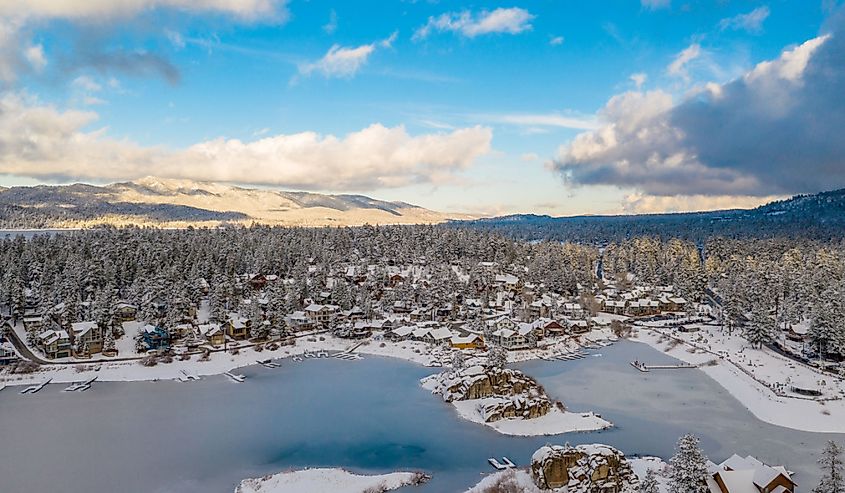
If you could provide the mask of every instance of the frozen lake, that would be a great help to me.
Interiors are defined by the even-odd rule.
[[[282,369],[248,368],[239,371],[249,377],[245,384],[233,383],[223,376],[207,377],[198,382],[97,383],[86,393],[61,393],[65,385],[50,385],[38,394],[23,397],[10,387],[0,393],[0,429],[4,450],[0,466],[0,490],[6,493],[41,491],[86,492],[231,492],[240,479],[307,466],[341,466],[357,471],[425,470],[435,477],[422,491],[440,492],[461,491],[490,471],[486,458],[506,455],[523,466],[535,449],[546,443],[609,443],[629,454],[671,456],[678,435],[690,431],[702,436],[705,452],[717,462],[736,452],[787,465],[796,472],[802,492],[809,492],[816,483],[815,455],[830,436],[796,431],[763,424],[699,370],[639,373],[627,363],[634,359],[657,364],[671,359],[645,345],[624,342],[598,351],[602,356],[574,362],[533,362],[519,365],[574,410],[595,410],[616,424],[616,428],[602,432],[531,438],[505,437],[487,428],[458,419],[451,407],[419,387],[417,380],[433,371],[397,360],[369,357],[361,361],[309,360],[299,363],[284,361]]]

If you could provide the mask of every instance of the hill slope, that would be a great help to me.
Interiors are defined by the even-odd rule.
[[[728,210],[686,213],[604,216],[555,217],[527,214],[451,222],[456,226],[497,230],[508,235],[526,239],[567,240],[577,242],[597,244],[637,236],[679,237],[698,242],[717,236],[740,238],[745,237],[767,238],[774,237],[800,237],[828,241],[836,241],[845,238],[845,189],[810,195],[801,195],[748,210]]]
[[[39,228],[87,226],[104,223],[117,225],[134,224],[180,226],[191,225],[212,225],[235,222],[248,224],[252,222],[286,225],[310,226],[377,224],[439,223],[449,219],[459,219],[467,216],[444,214],[402,202],[381,201],[360,195],[335,195],[246,188],[221,184],[153,178],[102,186],[86,185],[15,187],[0,189],[0,226],[7,228]]]

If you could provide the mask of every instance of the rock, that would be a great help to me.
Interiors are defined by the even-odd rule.
[[[490,422],[508,418],[531,419],[545,415],[551,410],[553,403],[545,394],[541,386],[533,379],[517,370],[494,367],[473,366],[457,371],[447,371],[424,380],[424,387],[431,389],[433,393],[441,395],[446,402],[473,400],[479,400],[478,409],[485,422]]]
[[[575,447],[569,446],[550,445],[539,448],[532,456],[530,475],[539,489],[550,490],[566,487],[567,493],[633,493],[639,490],[639,482],[624,454],[612,447],[605,445],[582,445]]]

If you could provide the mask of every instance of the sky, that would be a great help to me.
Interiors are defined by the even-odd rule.
[[[754,206],[779,197],[845,187],[845,40],[845,11],[834,0],[620,0],[612,1],[516,0],[507,2],[262,0],[0,0],[0,186],[82,182],[100,184],[151,176],[332,193],[359,193],[382,199],[406,201],[436,210],[482,214],[534,213],[556,215],[664,212]]]

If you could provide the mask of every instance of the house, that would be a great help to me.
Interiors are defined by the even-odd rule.
[[[480,335],[474,334],[470,334],[466,336],[452,336],[450,343],[452,348],[459,349],[482,349],[485,347],[484,340]]]
[[[494,280],[494,284],[510,291],[518,291],[522,289],[523,285],[522,281],[518,277],[511,274],[500,274],[495,276]]]
[[[103,331],[96,322],[90,321],[71,323],[74,340],[74,344],[79,348],[83,344],[87,344],[89,355],[101,352],[103,344]]]
[[[220,325],[215,323],[211,323],[207,324],[202,324],[197,327],[199,334],[214,346],[222,345],[225,340],[224,332]]]
[[[735,454],[717,466],[710,461],[707,468],[711,476],[706,480],[710,493],[793,493],[797,484],[792,480],[790,472],[782,466],[768,466],[752,456],[748,456],[744,458]]]
[[[582,334],[590,332],[590,328],[588,320],[567,320],[566,322],[570,333],[575,334]]]
[[[296,311],[285,317],[286,322],[295,332],[299,332],[313,330],[315,325],[309,317],[307,317],[305,311]]]
[[[541,318],[534,322],[536,326],[540,328],[543,334],[543,337],[554,337],[561,336],[565,334],[565,327],[556,320],[550,319],[543,319]]]
[[[39,315],[32,315],[30,316],[25,316],[23,319],[23,323],[24,327],[27,332],[40,330],[44,325],[44,321],[43,316]]]
[[[436,344],[445,344],[449,342],[453,336],[452,331],[445,327],[440,327],[429,330],[425,336],[423,336],[423,341]]]
[[[305,307],[304,312],[307,319],[314,325],[328,325],[334,317],[337,311],[335,306],[329,305],[316,304],[312,303]]]
[[[137,307],[134,305],[127,302],[120,302],[115,305],[115,317],[119,322],[123,322],[135,320],[137,315]]]
[[[10,342],[4,340],[0,336],[0,366],[12,364],[17,362],[19,358],[14,348]]]
[[[563,314],[568,317],[573,318],[582,318],[584,315],[584,311],[581,304],[572,302],[574,303],[564,303],[562,307]]]
[[[404,325],[406,326],[401,326],[394,329],[388,333],[388,337],[394,341],[398,341],[407,340],[412,334],[416,327],[412,326]]]
[[[245,340],[249,335],[249,320],[241,317],[235,313],[230,313],[229,318],[224,325],[225,334],[236,340]]]
[[[268,281],[266,277],[262,274],[254,274],[249,277],[249,283],[252,288],[256,290],[260,290],[264,288]]]
[[[626,300],[608,300],[604,302],[604,311],[610,313],[618,315],[624,315],[626,312]]]
[[[390,287],[395,287],[400,285],[404,283],[406,278],[402,275],[398,273],[391,275],[388,279],[388,283]]]
[[[142,326],[140,333],[141,340],[148,350],[153,350],[168,349],[170,341],[169,333],[163,328],[149,324]]]
[[[37,345],[48,359],[64,358],[71,357],[72,351],[69,334],[64,330],[48,330],[41,333],[37,336]]]
[[[192,324],[186,323],[178,324],[168,329],[168,331],[171,339],[181,339],[193,333],[193,328]]]

